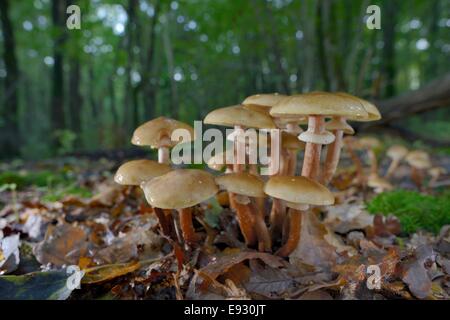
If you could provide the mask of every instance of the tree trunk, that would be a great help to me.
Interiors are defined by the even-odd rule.
[[[19,150],[20,141],[18,121],[18,107],[19,103],[18,98],[19,72],[16,54],[16,45],[14,32],[9,14],[9,0],[0,0],[0,15],[4,48],[3,51],[3,59],[6,71],[6,75],[4,93],[2,100],[4,101],[3,108],[0,113],[1,118],[4,120],[4,124],[0,129],[0,147],[2,151],[1,154],[5,156],[13,156],[18,154]]]
[[[134,98],[132,78],[132,71],[134,60],[133,45],[134,47],[134,38],[136,27],[136,9],[138,5],[138,0],[129,0],[127,9],[128,19],[125,38],[127,42],[126,43],[127,58],[126,71],[126,82],[125,105],[124,117],[125,127],[127,132],[131,132],[136,121],[134,118],[136,113],[136,107],[134,103],[135,99]]]
[[[383,68],[383,76],[385,84],[385,97],[390,97],[394,96],[396,92],[395,79],[396,75],[395,54],[395,29],[397,22],[397,1],[389,0],[385,0],[383,3],[383,18],[381,19],[384,45],[382,54]]]
[[[173,49],[171,39],[170,30],[169,25],[170,27],[170,13],[166,13],[164,18],[163,35],[164,52],[165,52],[166,59],[168,71],[169,76],[171,97],[170,96],[171,105],[170,116],[174,118],[178,118],[179,107],[178,90],[177,84],[174,78],[175,73]]]
[[[65,15],[66,17],[64,2],[57,0],[52,0],[51,4],[52,18],[53,24],[56,30],[57,34],[54,40],[54,52],[53,54],[54,62],[52,78],[52,87],[51,110],[51,126],[53,131],[65,128],[64,115],[64,85],[63,62],[63,46],[66,37],[65,32]]]
[[[324,21],[324,17],[323,8],[324,2],[318,0],[316,9],[317,11],[316,22],[317,54],[318,52],[319,63],[323,81],[323,86],[325,91],[329,91],[331,86],[329,75],[329,70],[327,60],[327,56],[325,50],[325,40],[326,42],[323,25]]]

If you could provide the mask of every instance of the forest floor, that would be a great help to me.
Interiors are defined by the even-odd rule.
[[[352,185],[354,174],[352,166],[345,166],[333,183],[338,202],[335,206],[314,209],[313,213],[303,216],[300,244],[288,259],[246,248],[233,213],[229,208],[221,206],[215,198],[197,207],[195,220],[196,230],[204,236],[197,246],[187,248],[161,235],[152,209],[148,207],[139,189],[120,186],[114,183],[112,177],[120,162],[104,159],[63,158],[33,163],[15,162],[2,165],[0,180],[0,282],[0,299],[267,299],[450,299],[450,194],[445,186],[418,192],[409,177],[409,168],[403,164],[396,172],[394,178],[395,191],[376,195],[369,189],[363,190]],[[450,169],[450,156],[431,157],[435,163]],[[382,160],[381,170],[387,166]],[[445,182],[448,175],[439,180]],[[75,288],[80,280],[81,288]]]

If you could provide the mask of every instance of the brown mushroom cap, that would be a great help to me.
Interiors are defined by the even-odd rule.
[[[221,171],[224,167],[225,165],[229,164],[233,164],[233,151],[231,150],[226,150],[213,156],[207,161],[207,165],[210,169],[218,171]]]
[[[368,186],[375,189],[382,190],[392,190],[393,188],[393,186],[385,179],[381,177],[376,174],[370,174],[368,178]]]
[[[381,115],[379,111],[376,106],[368,101],[352,95],[342,92],[337,92],[336,95],[339,95],[346,98],[355,99],[362,104],[364,108],[367,112],[367,116],[363,117],[349,118],[349,119],[357,121],[364,122],[375,121],[381,119]]]
[[[441,175],[446,174],[447,172],[447,170],[445,168],[441,167],[437,166],[439,167],[433,167],[428,170],[428,172],[430,175],[432,177],[436,179]]]
[[[164,117],[159,117],[143,124],[136,129],[133,134],[132,141],[131,139],[132,144],[142,146],[150,146],[151,148],[170,147],[177,145],[180,141],[171,141],[171,136],[173,131],[177,129],[183,129],[187,130],[190,134],[190,139],[193,140],[194,138],[194,129],[189,125],[179,121],[172,119]]]
[[[291,150],[302,150],[306,147],[304,142],[299,140],[297,136],[298,135],[288,133],[283,131],[281,137],[282,135],[282,148],[290,149]]]
[[[321,205],[330,205],[334,204],[335,199],[333,194],[324,186],[315,181],[303,176],[272,176],[265,185],[264,191],[267,195],[296,204]]]
[[[345,134],[352,135],[355,133],[354,129],[345,121],[339,120],[335,118],[334,118],[329,121],[327,121],[325,125],[325,129],[331,131],[338,130],[342,130]]]
[[[164,209],[178,209],[191,207],[214,196],[218,192],[218,188],[214,181],[214,177],[209,173],[201,170],[193,169],[177,169],[155,178],[143,184],[143,188],[147,201],[151,206]]]
[[[270,117],[270,111],[271,107],[260,105],[246,104],[248,105],[242,105],[243,108],[246,109],[253,111],[259,112],[264,114],[265,115]]]
[[[367,112],[359,101],[326,92],[310,92],[310,93],[295,95],[282,100],[272,108],[270,112],[272,116],[281,117],[303,116],[312,115],[335,116],[341,116],[349,118],[362,117],[360,118],[367,117]]]
[[[260,178],[254,175],[244,172],[239,173],[231,173],[216,177],[215,180],[216,184],[219,185],[220,189],[226,190],[233,193],[245,196],[252,197],[259,197],[257,198],[265,197],[264,188],[264,181]]]
[[[234,126],[240,126],[244,127],[264,129],[264,128],[271,129],[275,129],[276,126],[272,118],[260,112],[253,111],[242,107],[241,105],[236,105],[238,106],[233,106],[217,109],[211,112],[205,117],[204,122],[205,124],[209,124],[233,127]]]
[[[409,152],[407,148],[401,145],[392,145],[387,151],[386,153],[389,158],[396,160],[400,160],[404,158],[408,153]]]
[[[429,156],[426,152],[419,150],[415,150],[408,153],[405,158],[409,165],[418,169],[427,169],[431,167],[431,162]]]
[[[258,94],[247,97],[242,103],[244,105],[255,105],[271,107],[273,106],[285,98],[289,97],[288,96],[276,93],[272,93],[274,94]]]
[[[129,161],[121,165],[117,171],[114,178],[115,182],[122,185],[133,185],[140,186],[144,182],[152,179],[156,177],[164,174],[172,170],[170,166],[166,164],[156,162],[156,161],[144,159],[139,160],[135,160]]]

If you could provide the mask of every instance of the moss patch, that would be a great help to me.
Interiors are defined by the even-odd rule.
[[[398,217],[401,223],[403,231],[409,234],[421,229],[433,232],[438,233],[442,226],[450,223],[450,192],[446,192],[438,196],[423,195],[417,192],[402,190],[397,190],[380,194],[370,201],[367,205],[368,211],[373,214],[394,215]]]

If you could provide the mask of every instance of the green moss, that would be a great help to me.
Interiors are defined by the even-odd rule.
[[[439,232],[442,226],[446,224],[450,224],[450,192],[446,192],[438,196],[434,196],[426,195],[411,191],[400,190],[380,194],[373,199],[367,205],[368,211],[373,214],[394,215],[398,217],[401,223],[403,231],[407,233],[412,233],[420,229],[426,230],[435,233]]]
[[[0,174],[0,185],[9,184],[16,184],[18,189],[21,189],[25,187],[32,186],[43,187],[54,184],[68,183],[74,181],[67,174],[63,172],[43,171],[29,172],[31,171],[7,171]]]

